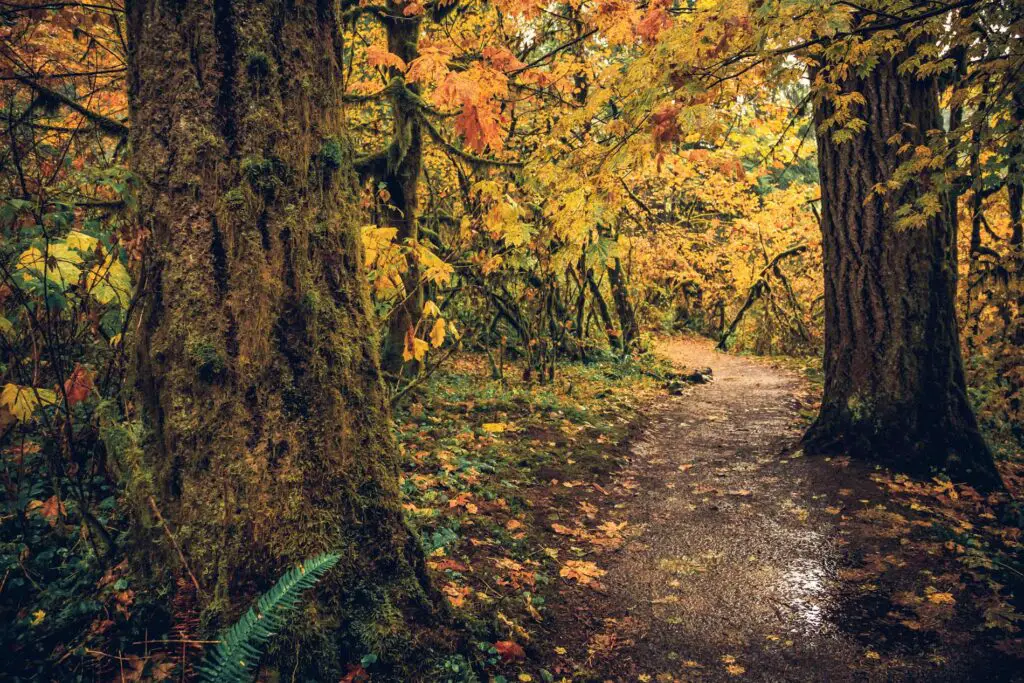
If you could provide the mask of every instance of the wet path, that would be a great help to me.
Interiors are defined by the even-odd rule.
[[[641,661],[678,660],[672,669],[685,671],[688,663],[696,680],[728,680],[740,675],[746,680],[852,680],[863,650],[837,630],[830,619],[839,538],[822,491],[829,488],[807,459],[782,455],[800,436],[795,395],[803,388],[797,377],[763,363],[715,352],[706,341],[672,340],[658,350],[681,368],[712,367],[715,379],[663,404],[633,448],[632,466],[623,475],[634,478],[644,492],[630,516],[643,522],[643,530],[608,569],[607,588],[630,616],[647,626],[631,657]]]
[[[570,646],[558,648],[573,662],[574,681],[825,681],[1024,681],[1024,641],[1014,620],[1024,621],[1004,586],[1015,579],[1009,571],[997,576],[979,573],[966,547],[1018,549],[1019,528],[993,525],[999,513],[977,494],[961,489],[959,497],[940,482],[913,482],[848,458],[808,458],[795,449],[803,426],[799,413],[812,399],[811,388],[795,374],[760,360],[717,353],[706,340],[670,339],[657,349],[682,369],[713,368],[713,382],[686,388],[684,395],[657,400],[619,469],[604,486],[555,486],[563,521],[579,510],[623,538],[605,548],[564,547],[607,571],[593,590],[564,580],[545,627],[550,637]]]

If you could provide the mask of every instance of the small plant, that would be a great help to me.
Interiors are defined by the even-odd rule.
[[[337,554],[325,553],[310,559],[285,573],[271,589],[262,595],[256,603],[223,636],[218,645],[209,652],[200,671],[201,680],[205,683],[247,683],[252,680],[262,653],[263,647],[276,632],[284,627],[286,615],[294,609],[303,593],[314,586],[323,575],[337,564],[340,558]]]

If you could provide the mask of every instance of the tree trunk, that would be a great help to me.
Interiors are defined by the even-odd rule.
[[[819,416],[803,439],[807,452],[844,452],[881,461],[900,470],[924,477],[942,471],[959,480],[986,487],[999,486],[999,479],[967,399],[955,311],[956,265],[954,207],[948,195],[940,194],[942,210],[922,227],[905,229],[896,226],[896,209],[927,192],[937,192],[924,177],[883,198],[871,190],[890,179],[900,162],[893,138],[914,146],[927,144],[926,132],[941,129],[936,84],[897,73],[898,59],[884,57],[867,77],[852,75],[841,85],[844,92],[859,91],[865,99],[865,129],[841,144],[834,141],[830,130],[818,136],[826,304],[823,400]],[[818,128],[835,112],[824,96],[815,102],[815,121]]]
[[[417,104],[401,88],[392,96],[392,112],[394,119],[394,134],[388,151],[383,181],[390,195],[387,217],[389,225],[397,229],[396,241],[411,248],[406,258],[407,268],[402,275],[405,296],[398,301],[388,320],[388,329],[381,362],[386,373],[399,374],[405,364],[406,338],[422,318],[423,296],[419,259],[415,247],[418,241],[418,189],[423,153],[422,128]],[[403,15],[404,3],[389,0],[386,11],[380,15],[386,31],[389,52],[398,56],[407,64],[417,58],[421,19]],[[406,84],[409,91],[418,95],[420,90],[418,84]],[[401,78],[401,72],[392,69],[392,78]]]
[[[298,679],[338,680],[347,663],[371,652],[393,662],[415,650],[420,635],[408,626],[415,618],[429,624],[435,604],[425,577],[419,546],[404,523],[399,501],[397,448],[392,439],[364,278],[350,159],[341,124],[342,47],[334,3],[158,1],[137,0],[128,4],[132,163],[143,183],[142,216],[151,234],[150,294],[138,332],[137,395],[151,440],[131,469],[127,488],[140,512],[136,534],[139,555],[157,586],[172,580],[160,568],[195,577],[206,636],[232,621],[292,563],[322,551],[340,552],[343,561],[323,582],[313,610],[304,612],[293,632],[279,636],[272,665],[298,672]],[[146,508],[157,509],[168,526],[160,529]]]
[[[604,326],[604,330],[608,338],[610,347],[614,350],[620,349],[620,338],[614,327],[608,307],[600,290],[600,287],[594,278],[594,268],[588,268],[586,275],[587,282],[589,286],[594,304]]]
[[[625,356],[639,338],[639,327],[637,322],[634,308],[630,299],[621,260],[615,257],[613,267],[607,269],[610,287],[620,325],[621,334],[620,343],[620,349]]]

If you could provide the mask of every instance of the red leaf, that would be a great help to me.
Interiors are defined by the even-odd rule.
[[[64,388],[69,405],[74,405],[85,400],[93,388],[93,378],[91,374],[85,367],[76,364],[71,376],[65,381]]]
[[[367,672],[361,665],[350,665],[347,674],[340,679],[339,683],[367,683],[370,679],[369,675]]]
[[[523,659],[525,658],[525,652],[523,648],[513,641],[496,641],[495,648],[506,663]]]

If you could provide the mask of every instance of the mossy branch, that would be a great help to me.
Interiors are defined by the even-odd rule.
[[[14,78],[18,81],[34,90],[40,94],[74,111],[87,119],[103,132],[121,138],[126,138],[130,130],[127,126],[113,119],[88,109],[72,99],[54,90],[43,85],[33,78],[15,73]]]

